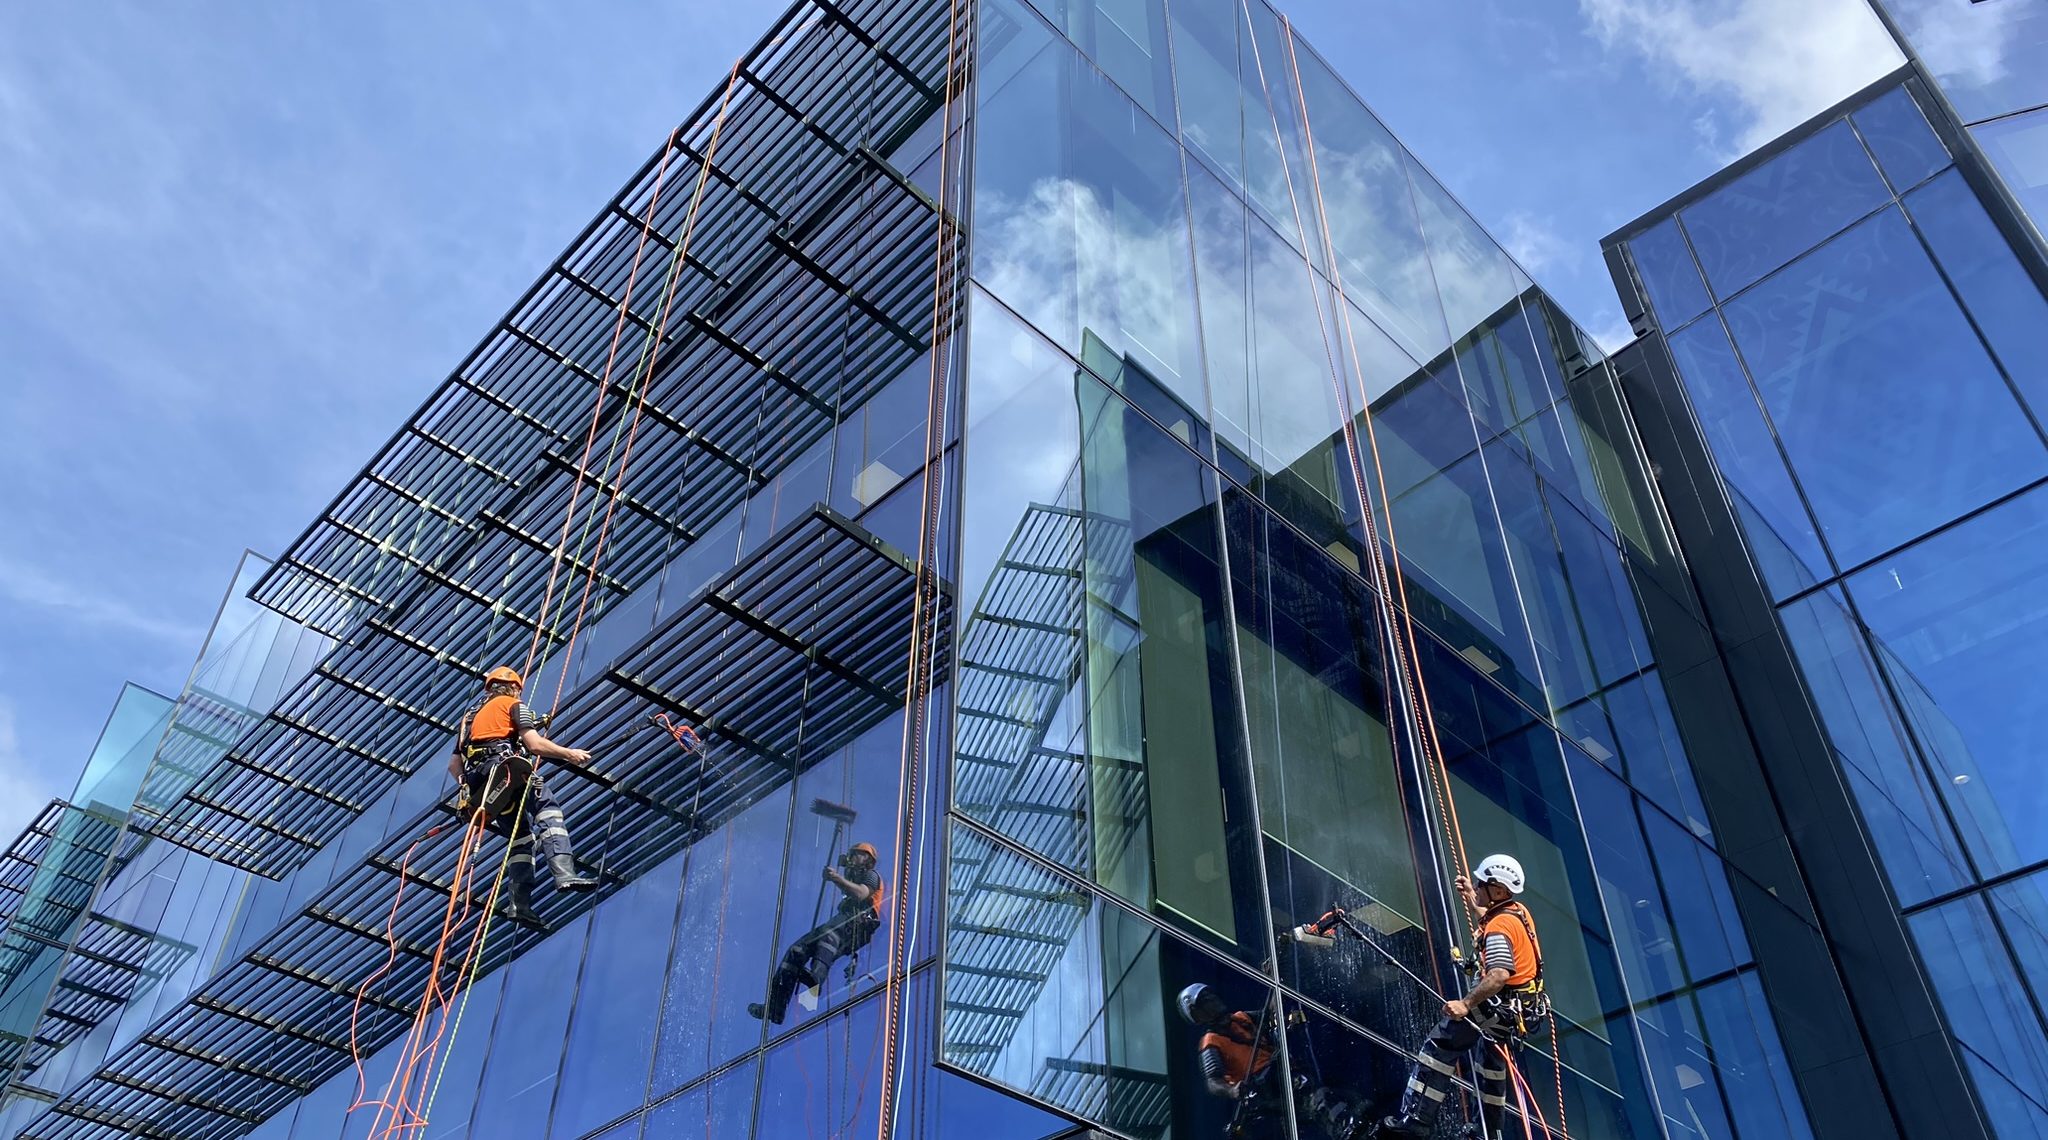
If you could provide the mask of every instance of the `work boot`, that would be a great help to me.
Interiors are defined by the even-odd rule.
[[[540,920],[531,903],[531,883],[523,879],[508,879],[504,887],[499,906],[499,912],[510,921],[537,925]]]
[[[1375,1140],[1420,1140],[1431,1135],[1431,1127],[1429,1123],[1415,1117],[1393,1115],[1382,1118],[1371,1133]]]
[[[592,889],[598,885],[599,880],[581,873],[572,855],[552,855],[547,862],[557,891],[580,891]]]

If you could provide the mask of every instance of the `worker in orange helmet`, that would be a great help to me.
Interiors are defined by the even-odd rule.
[[[510,823],[512,848],[507,861],[504,913],[513,920],[535,920],[531,902],[536,840],[546,856],[556,890],[579,891],[594,888],[598,881],[578,870],[562,810],[536,769],[539,758],[580,766],[589,763],[591,753],[557,744],[541,733],[542,721],[520,698],[524,679],[510,666],[499,666],[485,674],[485,692],[462,717],[456,751],[449,764],[451,774],[464,785],[468,802]]]
[[[833,914],[792,943],[771,978],[767,1002],[749,1004],[748,1013],[778,1025],[784,1021],[788,1003],[800,984],[821,986],[833,961],[864,948],[878,931],[885,886],[877,871],[878,853],[873,845],[860,841],[839,858],[839,866],[824,868],[823,879],[843,893]]]

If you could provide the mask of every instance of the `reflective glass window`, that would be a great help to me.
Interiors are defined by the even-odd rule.
[[[1486,324],[1529,284],[1505,253],[1451,195],[1419,164],[1411,164],[1409,173],[1441,305],[1452,339],[1458,339]]]
[[[1961,117],[1968,123],[2048,102],[2048,11],[2037,4],[1956,0],[1881,0]]]
[[[1783,597],[1831,574],[1816,531],[1720,320],[1700,322],[1669,338],[1670,349],[1697,418],[1764,579],[1775,596]]]
[[[643,1102],[665,975],[685,856],[679,854],[637,880],[597,909],[568,1032],[568,1041],[549,1136],[571,1140]]]
[[[747,1004],[763,1001],[771,972],[783,949],[773,944],[793,793],[786,787],[750,805],[719,830],[694,842],[684,871],[683,894],[656,1045],[652,1092],[660,1096],[760,1042],[764,1024],[747,1013]]]
[[[881,1096],[881,1066],[867,1062],[876,1054],[884,1032],[882,998],[876,997],[825,1018],[790,1040],[777,1043],[767,1054],[763,1067],[755,1135],[763,1137],[855,1136],[872,1134]]]
[[[1038,864],[957,823],[950,828],[950,875],[939,1035],[943,1059],[985,1080],[1031,1096],[1123,1135],[1221,1135],[1235,1104],[1206,1090],[1196,1058],[1201,1034],[1177,1013],[1176,998],[1191,983],[1211,984],[1227,1009],[1247,1012],[1255,1025],[1272,992],[1154,925],[1102,901]]]
[[[650,1110],[645,1117],[643,1136],[665,1140],[731,1140],[748,1136],[753,1122],[755,1096],[759,1063],[750,1059],[731,1068]],[[784,1134],[765,1132],[755,1133],[765,1138]]]
[[[1964,885],[1971,876],[1940,796],[1926,776],[1898,710],[1886,692],[1884,678],[1837,591],[1828,590],[1781,609],[1781,619],[1828,733],[1830,745],[1843,766],[1902,905],[1909,905]]]
[[[1970,896],[1909,917],[1909,926],[1921,952],[1921,959],[1946,1014],[1950,1031],[1975,1065],[1996,1075],[1990,1081],[1981,1073],[1977,1083],[1989,1106],[1997,1106],[2012,1097],[2001,1083],[2023,1091],[2048,1088],[2048,1036],[2028,996],[2033,987],[2018,974],[1982,897]],[[2032,1135],[2026,1129],[2011,1134]]]
[[[1336,273],[1347,295],[1411,357],[1427,360],[1450,343],[1408,177],[1409,157],[1391,133],[1313,52],[1300,45],[1295,52],[1307,118],[1314,145],[1314,200],[1337,258]]]
[[[993,0],[982,13],[984,43],[991,44],[976,125],[981,138],[1002,139],[1002,145],[976,147],[974,278],[1068,351],[1080,353],[1084,331],[1093,333],[1118,354],[1129,354],[1193,407],[1206,407],[1199,368],[1181,152],[1169,135],[1015,0]]]
[[[1030,0],[1033,5],[1150,114],[1170,126],[1174,121],[1174,97],[1168,47],[1164,0]]]
[[[1729,326],[1831,549],[1843,566],[1858,564],[2048,471],[2048,454],[1903,216],[1891,209],[1859,226],[1723,307]]]
[[[1681,212],[1681,218],[1706,277],[1716,294],[1725,299],[1889,201],[1890,192],[1846,120],[1818,131]]]
[[[1244,28],[1238,0],[1175,0],[1170,7],[1182,140],[1236,188],[1242,188],[1245,120],[1245,92],[1239,77],[1239,40]]]
[[[1668,333],[1707,310],[1711,302],[1697,265],[1675,218],[1668,218],[1628,243],[1630,251],[1659,323]]]
[[[1971,132],[2022,207],[2031,217],[2037,232],[2048,232],[2048,107],[1973,127]]]
[[[555,933],[508,966],[498,1019],[478,1095],[470,1134],[517,1140],[537,1140],[547,1134],[547,1120],[576,991],[575,980],[589,925],[588,914]]]
[[[2048,829],[2037,824],[2048,815],[2048,784],[2039,779],[2039,726],[2016,711],[2040,708],[2037,679],[2048,670],[2048,596],[2040,587],[2048,572],[2048,494],[2036,491],[1876,564],[1850,581],[1850,592],[1870,630],[1877,653],[1969,846],[1985,873],[2009,870],[2048,856]]]
[[[419,1133],[425,1140],[458,1140],[469,1135],[469,1124],[486,1062],[492,1048],[493,1029],[507,972],[500,968],[478,981],[462,995],[462,1017],[468,1031],[454,1033],[447,1039],[437,1060],[440,1089],[434,1100],[427,1127]]]
[[[1951,170],[1906,198],[1906,208],[2009,378],[2039,414],[2048,408],[2048,302],[1961,174]]]
[[[1880,167],[1895,189],[1901,192],[1917,184],[1949,164],[1949,155],[1907,88],[1898,87],[1878,97],[1852,114],[1851,119]]]

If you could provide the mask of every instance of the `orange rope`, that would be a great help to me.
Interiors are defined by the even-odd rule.
[[[896,824],[896,881],[906,898],[893,914],[884,982],[883,1017],[883,1060],[878,1109],[877,1140],[892,1140],[898,1107],[899,1059],[905,965],[912,904],[904,888],[912,874],[920,769],[924,761],[927,701],[919,698],[933,666],[935,628],[928,637],[926,623],[936,623],[936,536],[945,438],[948,332],[956,315],[957,291],[951,287],[957,267],[951,216],[953,137],[952,115],[963,30],[960,0],[948,0],[947,48],[941,110],[932,324],[923,483],[920,507],[919,546],[914,564],[914,593]]]
[[[537,623],[521,671],[522,677],[530,672],[538,658],[557,579],[575,517],[577,505],[611,383],[611,376],[621,342],[645,249],[650,238],[668,165],[675,154],[682,126],[671,133],[660,160],[626,282],[605,363],[596,386],[591,419],[566,510],[561,536],[551,558],[551,566],[541,603],[537,610]]]
[[[715,119],[677,247],[672,259],[668,283],[635,372],[635,400],[629,429],[595,545],[589,559],[584,582],[558,676],[550,712],[558,705],[570,671],[578,633],[583,622],[615,510],[625,490],[626,478],[648,394],[654,380],[653,367],[659,356],[662,330],[666,328],[690,248],[731,101],[740,76],[742,61],[735,59]]]

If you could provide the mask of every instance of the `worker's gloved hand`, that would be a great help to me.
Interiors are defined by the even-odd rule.
[[[567,763],[578,766],[585,766],[591,761],[592,755],[589,751],[580,749],[566,749],[562,759]]]
[[[458,786],[455,803],[455,808],[458,813],[465,813],[472,809],[472,794],[468,783]]]

